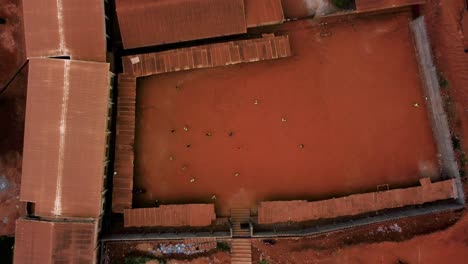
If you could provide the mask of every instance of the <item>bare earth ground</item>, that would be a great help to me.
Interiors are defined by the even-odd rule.
[[[279,241],[273,246],[266,245],[260,241],[254,241],[254,260],[257,261],[261,258],[269,259],[271,263],[422,263],[468,263],[468,216],[464,213],[437,214],[372,225],[361,228],[302,239],[294,239]],[[468,67],[464,66],[468,64],[468,56],[459,51],[461,38],[459,19],[463,5],[463,0],[451,1],[429,0],[424,11],[428,21],[430,34],[438,68],[449,82],[449,89],[456,108],[456,118],[451,117],[451,127],[465,142],[468,138],[466,107],[468,103],[467,76]],[[420,232],[435,232],[431,234],[411,237]],[[454,223],[461,217],[456,224],[444,230],[446,226]],[[466,152],[468,144],[464,143],[462,149]],[[215,263],[209,259],[202,263]],[[389,240],[393,242],[376,242]]]
[[[136,171],[135,185],[148,191],[136,197],[136,206],[143,206],[157,199],[162,203],[197,202],[210,202],[212,194],[216,194],[218,214],[227,215],[228,209],[238,207],[255,208],[260,201],[279,199],[317,199],[375,190],[377,185],[388,184],[393,188],[416,184],[426,168],[437,176],[434,145],[408,24],[410,17],[409,12],[369,17],[322,26],[310,19],[287,23],[278,30],[290,37],[293,57],[285,59],[200,70],[158,75],[140,79],[137,95]]]
[[[4,93],[0,95],[0,209],[0,235],[14,235],[16,219],[26,213],[25,205],[19,201],[19,188],[20,184],[24,126],[25,103],[26,89],[26,69],[17,76]],[[6,83],[24,62],[24,52],[23,46],[20,8],[18,6],[19,0],[0,0],[0,17],[6,19],[6,24],[0,26],[0,89],[3,89]]]
[[[23,64],[25,58],[23,46],[23,40],[21,18],[20,0],[0,0],[0,17],[7,21],[5,24],[0,24],[0,89],[3,88],[7,81],[17,70],[19,66]]]
[[[171,241],[159,241],[157,242],[134,242],[114,243],[109,245],[106,251],[106,255],[110,262],[106,263],[123,263],[128,256],[149,256],[154,259],[154,256],[149,253],[148,249],[157,247],[158,243],[170,243]],[[210,250],[212,251],[195,256],[188,257],[183,255],[176,256],[172,255],[160,256],[166,260],[168,264],[183,264],[187,263],[196,264],[206,264],[204,263],[219,264],[230,263],[230,253],[226,251]],[[153,260],[152,262],[148,262],[145,264],[159,264]],[[172,241],[176,245],[177,242]]]
[[[369,226],[364,229],[341,233],[334,233],[318,238],[291,239],[277,242],[274,246],[267,245],[259,241],[254,241],[255,260],[266,259],[275,264],[291,263],[331,263],[349,264],[368,263],[386,263],[391,264],[406,263],[417,264],[424,263],[428,264],[432,263],[436,264],[443,263],[459,264],[466,263],[468,256],[468,218],[464,217],[458,223],[446,230],[427,235],[419,236],[403,242],[390,241],[378,243],[371,243],[376,240],[396,240],[400,237],[405,237],[405,233],[416,229],[420,226],[415,222],[411,225],[406,225],[398,221]],[[439,224],[444,221],[450,220],[431,216],[435,219],[430,221],[433,228],[441,228],[435,220],[440,220]]]
[[[427,235],[418,236],[407,241],[372,243],[381,240],[394,240],[400,237],[405,238],[405,233],[413,232],[422,226],[431,226],[435,230],[442,228],[444,224],[452,223],[459,218],[454,214],[431,215],[403,220],[409,224],[407,228],[401,221],[397,222],[402,232],[395,232],[390,229],[394,222],[365,227],[368,235],[355,240],[346,232],[342,234],[330,234],[328,239],[319,239],[314,242],[304,243],[306,239],[314,241],[313,237],[301,240],[289,240],[277,246],[269,247],[260,242],[255,243],[257,260],[262,255],[273,263],[361,263],[365,264],[382,263],[468,263],[468,216],[463,212],[461,218],[455,225],[447,229]],[[422,13],[426,16],[429,31],[438,69],[448,81],[448,87],[454,106],[449,106],[453,112],[450,116],[451,128],[454,133],[462,139],[462,149],[456,151],[459,156],[468,151],[468,117],[467,113],[468,99],[468,55],[463,53],[462,36],[460,21],[464,5],[463,0],[446,1],[442,0],[429,0]],[[341,241],[341,245],[336,248],[330,245],[330,241]],[[387,227],[387,233],[376,232],[380,226]],[[465,193],[468,193],[468,188],[465,183]],[[324,245],[328,250],[322,250]],[[356,232],[362,232],[358,228]]]
[[[468,153],[468,53],[464,52],[462,24],[463,16],[468,14],[464,11],[465,5],[464,0],[440,1],[442,0],[429,0],[424,9],[423,13],[426,16],[432,45],[437,66],[440,73],[448,82],[446,91],[442,91],[446,96],[446,110],[449,114],[452,133],[455,136],[462,139],[462,143],[459,149],[456,149],[459,161],[462,167],[462,172],[466,170],[466,153]],[[452,97],[447,99],[447,94]]]
[[[282,254],[275,263],[287,263],[290,257],[296,261],[291,263],[395,263],[399,260],[409,263],[449,263],[466,263],[468,248],[468,216],[463,216],[462,220],[449,229],[428,235],[420,236],[404,242],[388,242],[348,246],[346,245],[360,243],[360,241],[347,242],[336,248],[331,247],[331,252],[319,249],[297,249],[296,241],[286,242],[282,250],[277,246],[271,247],[275,252],[268,248],[262,251],[264,256],[274,258],[275,256]],[[459,11],[462,1],[451,1],[429,0],[429,8],[438,6],[442,1],[440,12],[428,9],[429,18],[432,19],[431,37],[434,45],[439,69],[443,71],[450,84],[450,89],[455,94],[454,99],[457,105],[457,112],[460,120],[456,126],[465,140],[468,138],[467,129],[460,129],[467,126],[466,117],[467,95],[466,82],[464,76],[468,76],[463,68],[456,65],[461,59],[453,59],[448,51],[452,51],[455,43],[452,38],[460,38],[457,32],[456,17]],[[8,96],[9,100],[0,100],[0,120],[1,124],[0,139],[6,139],[7,131],[15,131],[13,135],[21,134],[21,137],[15,135],[10,142],[0,140],[0,153],[3,170],[3,174],[15,175],[8,181],[17,187],[20,170],[20,164],[18,156],[22,148],[17,146],[18,138],[22,138],[22,128],[11,129],[20,123],[21,117],[15,117],[16,113],[24,112],[24,85],[23,91],[19,90],[18,94],[13,97]],[[0,34],[1,38],[0,47],[0,74],[4,81],[7,75],[5,70],[11,70],[10,66],[3,66],[8,59],[7,55],[12,52],[5,52],[10,42],[8,33],[5,38],[5,27],[0,24]],[[195,260],[190,263],[229,263],[227,253],[218,253],[220,257],[211,257]],[[427,216],[427,219],[417,219],[412,222],[411,230],[423,223],[431,221],[438,221],[435,216]],[[367,232],[370,237],[360,240],[368,243],[374,242],[378,227],[369,227],[373,233]],[[18,0],[0,0],[0,14],[6,11],[6,7],[10,10],[12,5],[4,5]],[[17,194],[17,189],[6,195],[14,198]],[[399,236],[397,232],[389,232],[389,237]],[[14,97],[19,98],[19,103],[10,103]],[[12,212],[17,209],[7,210],[0,208],[0,212]],[[262,248],[263,244],[258,241],[256,248]],[[394,223],[383,226],[388,230]],[[405,233],[408,229],[399,223]],[[450,218],[439,221],[451,222]],[[175,263],[189,263],[189,262],[176,261]],[[0,235],[3,230],[0,223]],[[334,238],[336,233],[329,236]],[[13,115],[9,114],[13,108]],[[9,226],[6,230],[13,230]],[[257,259],[261,254],[257,252]],[[449,36],[444,32],[450,32]],[[464,144],[465,150],[468,144]],[[0,197],[5,197],[2,193]],[[4,204],[2,199],[0,204]],[[0,216],[1,221],[4,216]]]

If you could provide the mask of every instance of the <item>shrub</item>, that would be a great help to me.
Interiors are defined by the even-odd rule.
[[[331,2],[337,7],[343,9],[350,9],[354,3],[354,0],[332,0]]]
[[[268,260],[264,259],[261,260],[257,263],[260,264],[270,264],[270,262]]]
[[[230,247],[228,243],[224,242],[217,242],[217,249],[223,251],[229,251],[230,249]]]
[[[442,73],[440,73],[438,74],[439,84],[440,88],[446,88],[450,85],[449,84],[447,80]]]
[[[124,264],[144,264],[152,259],[148,257],[136,256],[130,256],[126,258],[125,257]]]

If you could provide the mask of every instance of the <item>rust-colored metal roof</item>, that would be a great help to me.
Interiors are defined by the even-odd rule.
[[[291,50],[288,36],[275,36],[271,34],[261,38],[220,43],[207,45],[146,54],[127,56],[122,58],[123,62],[123,69],[125,74],[139,77],[151,75],[192,69],[231,65],[246,62],[253,62],[265,60],[283,58],[291,56]]]
[[[377,10],[407,6],[420,4],[424,4],[427,0],[355,0],[357,12],[358,11],[366,11]]]
[[[124,227],[178,227],[189,226],[196,227],[209,226],[216,218],[214,204],[185,204],[183,205],[163,205],[157,208],[126,209],[124,212]]]
[[[245,3],[247,26],[248,28],[268,25],[279,24],[284,22],[284,15],[281,0],[246,0]]]
[[[466,7],[464,12],[463,14],[462,27],[464,35],[464,46],[465,50],[468,50],[468,10],[466,8],[468,8],[468,7]]]
[[[133,48],[186,41],[214,37],[244,33],[246,32],[246,24],[244,2],[243,0],[160,0],[156,1],[152,0],[116,0],[116,7],[120,29],[123,42],[125,48]]]
[[[91,222],[87,223],[79,222],[50,222],[25,219],[18,219],[16,229],[14,253],[14,264],[34,264],[57,263],[76,263],[89,264],[96,263],[97,259],[97,254],[96,250],[97,244],[97,222]]]
[[[20,197],[22,201],[35,202],[35,214],[44,217],[51,216],[97,218],[101,213],[104,171],[105,151],[110,78],[109,73],[109,64],[103,63],[36,58],[30,60],[29,65],[24,143],[24,149],[22,179]]]
[[[112,204],[112,211],[118,213],[123,213],[123,210],[132,207],[132,199],[134,163],[134,153],[133,148],[135,131],[136,83],[136,77],[127,77],[121,74],[119,77],[117,113],[116,138],[116,143],[114,165],[113,187]]]
[[[30,0],[28,1],[23,1],[24,27],[25,32],[26,54],[28,58],[37,57],[46,57],[69,56],[73,59],[106,62],[106,42],[105,21],[104,0]]]
[[[258,209],[258,224],[265,224],[283,223],[291,221],[298,222],[340,217],[345,216],[352,216],[379,210],[422,204],[441,200],[454,199],[458,197],[454,179],[440,182],[432,183],[429,178],[421,179],[421,186],[416,187],[353,195],[334,199],[313,202],[301,201],[284,201],[262,202]]]

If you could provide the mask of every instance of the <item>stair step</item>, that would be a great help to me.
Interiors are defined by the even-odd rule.
[[[251,251],[247,251],[246,253],[246,251],[240,252],[241,251],[237,251],[232,254],[232,255],[236,257],[242,257],[247,258],[251,257],[252,253]]]
[[[240,249],[245,250],[243,249],[251,250],[251,245],[235,245],[237,246],[232,246],[232,248],[238,250],[236,249]]]
[[[249,239],[236,239],[232,241],[231,246],[231,264],[252,264],[252,249],[251,240]]]
[[[251,247],[251,243],[232,243],[232,247],[234,248],[237,247],[246,247],[250,248]]]
[[[235,248],[243,247],[244,248],[251,248],[251,244],[232,244],[232,247]]]
[[[250,208],[232,208],[231,207],[230,212],[250,212]]]
[[[246,258],[231,258],[231,263],[236,263],[237,260],[237,262],[246,263],[252,263],[251,260],[252,259]]]
[[[236,258],[234,257],[243,258],[251,259],[252,256],[252,252],[239,252],[235,253],[231,253],[231,258]]]
[[[240,254],[239,256],[237,255],[235,256],[231,256],[231,259],[238,260],[240,259],[245,260],[251,260],[252,256],[250,255],[241,256]]]
[[[236,231],[244,231],[249,232],[250,228],[244,228],[233,226],[232,229]]]

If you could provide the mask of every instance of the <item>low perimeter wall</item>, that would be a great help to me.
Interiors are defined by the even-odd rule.
[[[267,34],[261,38],[242,40],[177,49],[167,51],[136,55],[126,56],[122,58],[123,68],[123,74],[138,77],[194,69],[208,68],[229,65],[290,57],[291,55],[291,50],[288,36],[275,36],[272,34]]]
[[[210,226],[216,219],[214,204],[186,204],[182,205],[163,205],[157,208],[124,209],[124,227],[181,227],[186,226],[197,227]]]
[[[457,192],[454,179],[435,183],[431,183],[429,178],[420,179],[421,186],[415,187],[354,195],[333,199],[312,202],[302,201],[282,201],[262,202],[258,209],[258,224],[271,224],[291,222],[300,222],[341,217],[346,216],[354,216],[380,210],[416,205],[437,201],[457,198]]]
[[[448,120],[444,108],[440,92],[440,87],[438,77],[437,70],[434,64],[424,16],[421,16],[410,23],[410,27],[412,31],[422,81],[426,98],[426,102],[429,112],[429,118],[431,122],[433,133],[437,148],[439,161],[441,165],[442,173],[442,177],[446,179],[450,178],[455,180],[457,188],[458,196],[457,202],[464,205],[464,193],[456,160],[452,144]]]

